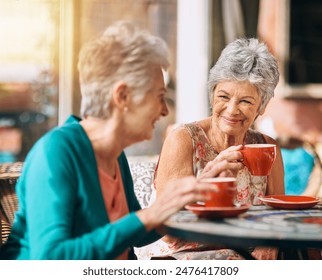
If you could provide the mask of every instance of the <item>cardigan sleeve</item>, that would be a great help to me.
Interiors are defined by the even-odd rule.
[[[58,131],[51,134],[38,144],[33,150],[25,165],[25,173],[20,184],[25,188],[21,193],[26,214],[30,255],[30,259],[113,259],[125,250],[142,241],[142,237],[147,234],[145,227],[134,212],[113,223],[106,223],[92,230],[75,236],[73,232],[74,220],[77,215],[75,207],[79,201],[78,182],[76,178],[85,176],[75,169],[78,159],[73,146],[68,143],[63,134]],[[138,207],[134,202],[134,208]]]

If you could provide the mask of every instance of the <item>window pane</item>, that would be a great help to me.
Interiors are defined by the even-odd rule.
[[[19,160],[24,160],[27,153],[38,138],[51,128],[57,124],[58,78],[57,74],[58,62],[58,43],[59,1],[41,1],[32,0],[28,1],[0,1],[0,32],[1,36],[0,49],[0,162],[5,162]]]
[[[291,0],[290,21],[290,51],[289,74],[289,84],[314,83],[322,83],[322,58],[321,54],[322,48],[322,2],[319,0],[308,0],[304,1],[300,0]]]

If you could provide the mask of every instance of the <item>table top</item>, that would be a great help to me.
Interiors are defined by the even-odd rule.
[[[305,210],[278,210],[265,206],[253,206],[246,212],[237,217],[212,220],[202,218],[198,218],[195,214],[187,210],[181,211],[171,217],[164,225],[162,229],[164,233],[190,241],[240,248],[259,246],[272,246],[282,248],[322,248],[322,205],[316,205],[315,207]]]

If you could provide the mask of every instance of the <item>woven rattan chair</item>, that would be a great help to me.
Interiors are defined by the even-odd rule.
[[[2,214],[0,211],[0,248],[2,245]]]
[[[15,190],[16,183],[21,173],[22,168],[23,164],[22,162],[18,162],[14,163],[10,163],[0,164],[0,206],[1,228],[1,235],[2,245],[6,241],[9,234],[11,230],[11,226],[13,222],[15,214],[17,210],[18,206],[18,202]]]

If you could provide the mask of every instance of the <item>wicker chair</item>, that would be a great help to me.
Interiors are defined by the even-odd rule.
[[[0,241],[2,241],[2,244],[5,243],[11,230],[11,226],[13,222],[16,211],[18,207],[18,202],[15,190],[15,186],[18,178],[20,176],[23,164],[22,162],[17,162],[15,163],[10,163],[0,164],[0,212],[1,222]]]
[[[2,215],[0,211],[0,248],[2,245]]]

